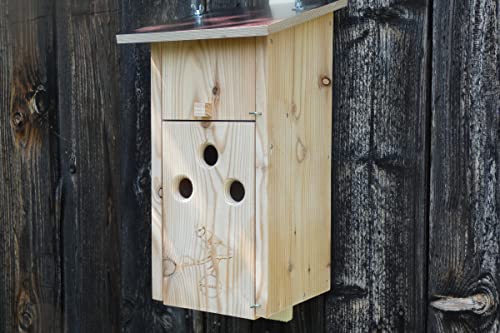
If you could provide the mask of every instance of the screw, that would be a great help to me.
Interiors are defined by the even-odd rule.
[[[295,5],[293,9],[293,10],[298,11],[302,11],[304,10],[304,6],[303,5],[302,0],[297,0],[295,1]]]
[[[197,6],[193,3],[191,6],[191,8],[193,11],[193,15],[197,17],[201,17],[201,16],[204,12],[205,9],[203,5],[201,4]]]

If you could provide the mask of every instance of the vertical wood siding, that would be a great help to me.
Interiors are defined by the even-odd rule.
[[[294,319],[289,324],[260,320],[256,322],[164,306],[151,300],[150,163],[150,53],[147,45],[115,45],[116,32],[188,15],[189,0],[112,0],[70,1],[0,0],[0,332],[405,332],[499,332],[499,291],[500,272],[500,179],[499,30],[499,0],[354,0],[335,16],[333,176],[332,291],[294,308]],[[482,292],[493,301],[484,313],[450,312],[428,305],[443,296],[467,297]],[[264,1],[212,0],[211,8],[262,5]]]
[[[327,329],[337,332],[421,332],[425,329],[424,313],[426,304],[424,285],[426,277],[425,257],[427,184],[426,176],[427,158],[427,138],[426,133],[428,118],[426,105],[428,77],[426,73],[428,62],[427,22],[429,1],[353,1],[349,3],[348,10],[339,13],[335,26],[334,83],[334,130],[332,272],[332,292],[327,295]]]
[[[460,332],[475,329],[480,332],[500,332],[499,296],[500,286],[500,62],[499,36],[500,2],[496,0],[490,1],[466,1],[446,0],[434,3],[433,39],[432,104],[432,150],[429,255],[429,295],[433,301],[442,296],[466,298],[481,293],[492,300],[490,306],[482,312],[452,312],[441,309],[431,308],[429,315],[429,330],[433,332]]]
[[[0,6],[0,158],[0,281],[0,332],[48,332],[61,330],[62,292],[62,270],[60,242],[61,236],[61,190],[59,178],[58,145],[53,125],[56,118],[57,107],[56,68],[53,29],[54,8],[51,3],[25,0],[14,1],[2,0]]]

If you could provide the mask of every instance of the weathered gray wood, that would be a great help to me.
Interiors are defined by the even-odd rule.
[[[463,1],[445,0],[434,2],[432,74],[433,78],[432,101],[433,124],[432,129],[431,201],[430,210],[429,294],[432,301],[440,296],[455,297],[446,303],[435,301],[429,313],[429,332],[500,332],[500,305],[499,301],[500,279],[500,110],[499,34],[500,4],[498,0],[486,1],[477,0]],[[465,310],[468,296],[481,295],[474,298],[485,304],[490,302],[489,310],[463,311],[456,312],[458,306]]]
[[[118,148],[121,141],[119,98],[118,53],[113,37],[119,27],[118,12],[118,1],[111,0],[93,1],[67,1],[56,1],[57,72],[59,93],[59,121],[61,144],[59,160],[61,166],[63,203],[62,210],[63,219],[62,238],[64,281],[64,331],[69,332],[114,332],[120,327],[120,263],[119,230],[120,204],[118,191],[121,180]]]
[[[55,332],[61,329],[61,279],[59,239],[60,221],[60,193],[57,188],[57,140],[53,133],[56,98],[54,49],[52,17],[53,9],[48,3],[25,0],[0,0],[0,198],[0,332]]]
[[[348,9],[338,12],[335,21],[334,84],[334,134],[332,266],[332,292],[327,296],[326,313],[327,331],[339,332],[423,332],[425,328],[424,314],[426,306],[425,280],[426,276],[426,222],[427,182],[426,178],[427,150],[427,88],[430,83],[426,74],[428,52],[427,32],[428,0],[397,1],[367,0],[350,0]]]

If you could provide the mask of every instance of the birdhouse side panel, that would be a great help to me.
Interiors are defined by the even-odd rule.
[[[263,114],[256,121],[256,161],[257,259],[257,303],[261,305],[257,310],[257,315],[267,317],[329,290],[330,286],[331,177],[332,118],[332,86],[333,15],[327,15],[291,29],[257,40],[257,91],[257,111]]]

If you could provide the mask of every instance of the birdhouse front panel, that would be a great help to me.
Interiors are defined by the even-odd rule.
[[[255,300],[255,123],[248,122],[165,122],[163,126],[163,212],[163,299],[165,304],[247,318],[255,319],[255,310],[251,306]]]
[[[205,119],[218,120],[256,120],[252,114],[255,110],[255,38],[240,38],[236,39],[227,39],[184,41],[162,44],[162,74],[164,78],[163,85],[163,120],[201,120]]]
[[[217,15],[177,25],[152,27],[121,37],[122,42],[145,41],[152,42],[152,243],[152,275],[153,298],[168,305],[251,319],[264,318],[290,320],[293,306],[330,290],[331,227],[332,101],[333,11],[346,6],[346,0],[341,0],[314,9],[295,12],[289,4],[272,6],[269,11],[231,13],[227,24]],[[187,25],[194,24],[191,30],[180,29]]]

